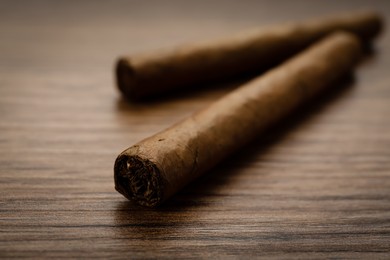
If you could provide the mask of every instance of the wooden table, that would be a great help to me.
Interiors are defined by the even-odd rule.
[[[113,64],[118,55],[174,46],[186,42],[223,36],[247,28],[369,6],[382,12],[386,18],[390,17],[390,1],[276,1],[262,2],[246,1],[140,2],[79,2],[1,1],[0,7],[0,258],[30,257],[174,258],[193,257],[246,258],[256,256],[275,258],[390,258],[390,35],[385,32],[375,44],[376,51],[365,58],[357,70],[355,81],[303,110],[242,151],[223,166],[218,166],[207,176],[192,184],[158,210],[146,209],[132,204],[114,190],[113,165],[116,155],[130,145],[168,126],[210,103],[234,87],[216,88],[183,94],[172,98],[141,104],[131,104],[122,100],[114,85]]]

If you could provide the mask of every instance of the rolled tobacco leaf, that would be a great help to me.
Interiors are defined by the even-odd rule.
[[[205,108],[171,127],[144,140],[127,149],[119,155],[115,163],[114,170],[115,188],[127,198],[135,201],[142,205],[152,207],[158,205],[171,196],[187,184],[207,171],[229,155],[249,142],[261,136],[265,129],[288,114],[301,104],[310,99],[321,91],[352,70],[361,55],[361,49],[360,42],[355,35],[345,32],[337,32],[325,38],[283,64],[243,85]]]
[[[230,38],[184,46],[171,50],[119,58],[116,67],[117,84],[121,92],[128,98],[134,100],[146,99],[151,96],[156,96],[180,88],[186,88],[225,79],[233,78],[245,74],[257,74],[278,64],[328,34],[337,30],[344,30],[354,33],[364,42],[368,42],[377,35],[382,26],[381,18],[376,12],[360,11],[296,23],[288,23],[283,25],[263,28],[240,34]]]

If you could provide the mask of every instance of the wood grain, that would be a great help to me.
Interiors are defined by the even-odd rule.
[[[118,153],[130,145],[164,128],[198,110],[235,87],[237,82],[141,104],[130,104],[122,100],[114,85],[113,68],[115,58],[120,54],[172,46],[180,43],[227,35],[251,27],[366,6],[382,11],[386,19],[390,16],[390,4],[385,1],[287,1],[279,2],[225,1],[184,3],[180,1],[142,3],[138,2],[31,2],[1,1],[0,6],[0,194],[0,258],[80,257],[121,258],[239,258],[259,257],[276,258],[363,258],[388,259],[390,255],[390,94],[390,37],[386,31],[377,41],[374,52],[363,60],[352,82],[340,84],[339,89],[312,103],[265,135],[222,165],[217,166],[208,176],[194,183],[157,210],[145,209],[128,202],[114,190],[113,163]]]

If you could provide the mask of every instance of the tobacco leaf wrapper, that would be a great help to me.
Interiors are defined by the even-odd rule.
[[[230,38],[184,46],[171,50],[159,51],[152,53],[122,57],[118,61],[116,67],[117,84],[121,92],[128,98],[132,100],[138,100],[162,94],[180,88],[186,88],[236,77],[245,74],[257,74],[278,64],[328,34],[337,30],[344,30],[354,33],[364,42],[368,42],[377,35],[382,26],[382,19],[377,13],[366,11],[362,12],[355,12],[306,21],[298,23],[289,23],[282,25],[259,29],[237,35]]]
[[[118,191],[130,200],[134,200],[142,205],[152,207],[158,205],[193,180],[207,171],[229,155],[249,142],[259,137],[268,126],[285,116],[301,104],[315,95],[345,74],[351,71],[361,55],[360,41],[352,34],[344,32],[339,32],[327,37],[283,64],[244,85],[202,110],[163,131],[148,138],[127,149],[118,156],[115,163],[114,170],[115,186]]]

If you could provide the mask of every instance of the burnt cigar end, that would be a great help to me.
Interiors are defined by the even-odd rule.
[[[122,153],[117,159],[115,163],[114,169],[115,189],[130,200],[134,200],[139,204],[144,206],[153,207],[157,206],[162,200],[162,191],[163,187],[159,171],[156,165],[149,160],[136,156],[130,156]]]

